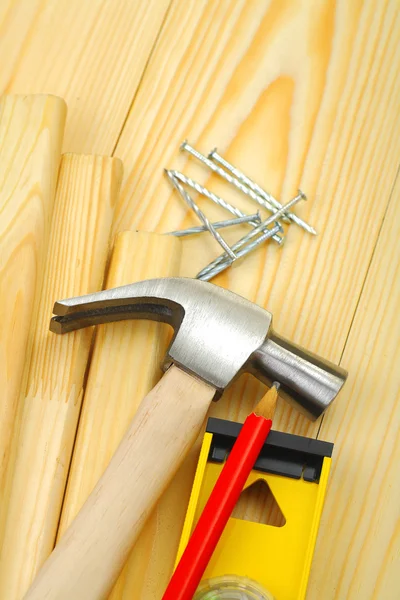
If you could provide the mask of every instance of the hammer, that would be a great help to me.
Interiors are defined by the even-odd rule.
[[[88,499],[42,568],[24,600],[99,600],[109,594],[145,521],[197,438],[211,401],[220,397],[226,387],[243,372],[250,372],[266,384],[276,381],[280,383],[280,393],[311,419],[317,419],[335,398],[347,377],[346,371],[314,355],[279,336],[271,329],[272,316],[268,311],[233,293],[210,283],[187,278],[164,278],[144,281],[84,296],[56,302],[50,328],[55,333],[61,334],[92,325],[128,319],[148,319],[168,323],[174,328],[174,334],[164,361],[165,375],[142,402],[113,458]]]

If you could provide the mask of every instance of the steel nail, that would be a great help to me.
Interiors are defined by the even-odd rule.
[[[263,198],[277,209],[281,208],[282,204],[273,196],[262,188],[255,182],[221,156],[215,147],[209,154],[208,157],[214,161],[234,176],[251,190]],[[283,216],[285,221],[289,220],[295,223],[311,234],[318,235],[315,229],[296,215],[292,213],[288,213]]]
[[[217,229],[244,224],[250,224],[255,223],[259,224],[261,220],[259,212],[255,214],[251,215],[246,215],[242,217],[220,221],[214,222],[212,224],[215,229]],[[168,232],[164,235],[173,235],[176,237],[182,237],[207,231],[207,228],[204,226],[200,226],[196,227],[193,227],[182,230],[179,230]]]
[[[274,207],[278,209],[282,206],[275,197],[261,188],[261,187],[248,177],[236,167],[225,159],[218,153],[217,148],[215,148],[209,153],[208,158],[212,160],[234,176],[245,185],[267,201]],[[289,220],[285,215],[283,220],[287,221]]]
[[[178,171],[172,170],[169,172],[177,179],[186,185],[187,185],[196,191],[200,194],[206,197],[232,214],[236,215],[238,217],[242,217],[246,215],[240,210],[195,181],[189,177]],[[273,237],[274,241],[281,245],[285,239],[281,235],[274,235]],[[256,227],[259,224],[255,222],[252,225]]]
[[[197,205],[186,191],[181,185],[168,170],[165,170],[166,173],[174,187],[176,188],[182,197],[188,205],[195,213],[214,238],[221,246],[224,250],[230,257],[233,261],[237,258],[234,252],[221,236],[214,228],[206,216]]]
[[[283,230],[279,223],[273,228],[265,232],[260,236],[247,245],[236,253],[238,259],[245,256],[256,249],[260,245],[265,241],[271,237],[277,232]],[[218,274],[222,272],[228,268],[233,263],[229,259],[220,263],[213,268],[209,270],[203,274],[198,274],[196,278],[204,281],[208,281]]]
[[[236,187],[266,209],[273,212],[276,209],[272,205],[242,183],[237,179],[218,166],[212,161],[192,147],[187,141],[184,141],[181,146],[181,150],[186,151],[210,168],[214,172],[218,174],[227,181]]]
[[[276,218],[286,211],[301,200],[307,199],[300,189],[298,195],[292,199],[285,205],[280,208],[276,213],[265,220],[246,235],[239,240],[232,246],[232,250],[235,252],[244,246],[265,229],[272,223],[276,221]],[[221,262],[226,259],[227,255],[226,254],[222,254],[200,271],[197,276],[198,277],[212,269]]]

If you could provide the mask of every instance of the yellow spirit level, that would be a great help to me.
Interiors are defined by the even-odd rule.
[[[219,577],[233,574],[253,580],[270,592],[276,600],[304,600],[324,501],[330,467],[333,444],[313,439],[275,431],[271,432],[245,485],[244,490],[260,480],[267,484],[282,512],[286,522],[282,527],[247,521],[231,517],[218,544],[205,573],[204,579]],[[236,439],[242,424],[210,417],[207,425],[177,556],[178,561],[189,539],[192,530],[216,482],[226,458]]]

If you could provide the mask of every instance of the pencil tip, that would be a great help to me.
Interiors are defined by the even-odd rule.
[[[278,394],[279,382],[274,382],[272,386],[257,405],[253,412],[259,416],[261,416],[267,419],[273,419],[273,417],[275,412]]]

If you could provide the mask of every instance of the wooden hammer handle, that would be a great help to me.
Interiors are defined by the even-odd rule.
[[[115,454],[90,496],[42,568],[26,595],[25,600],[98,600],[108,596],[141,529],[162,493],[185,457],[199,433],[215,391],[212,387],[172,366],[151,392],[145,397]]]

